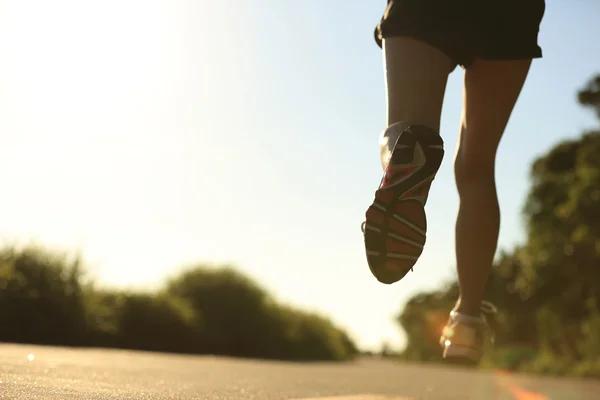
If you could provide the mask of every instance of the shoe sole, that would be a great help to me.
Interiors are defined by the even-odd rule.
[[[418,136],[409,130],[405,130],[400,135],[389,162],[395,159],[395,152],[410,150],[413,155],[418,144],[423,152],[423,161],[421,165],[408,165],[408,169],[412,169],[414,173],[406,179],[376,191],[374,201],[367,211],[364,238],[368,264],[372,273],[381,283],[392,284],[402,279],[414,265],[422,254],[426,239],[427,221],[423,202],[417,198],[427,198],[431,184],[441,164],[444,154],[442,139],[437,134],[425,137]],[[397,165],[402,171],[403,165]]]

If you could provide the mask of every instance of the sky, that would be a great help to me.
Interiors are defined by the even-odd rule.
[[[420,291],[435,289],[454,276],[454,223],[458,202],[451,170],[461,108],[462,69],[450,74],[441,123],[447,153],[427,203],[429,227],[427,246],[413,273],[395,285],[379,284],[367,269],[360,226],[381,177],[377,138],[386,125],[382,54],[373,39],[373,29],[384,10],[385,1],[333,0],[276,1],[272,0],[96,0],[0,0],[0,179],[3,189],[0,211],[0,245],[38,243],[57,250],[83,253],[92,277],[104,285],[141,290],[158,287],[185,266],[196,263],[233,264],[265,286],[280,301],[328,315],[364,348],[377,349],[384,341],[401,348],[406,340],[394,319],[409,298]],[[530,162],[561,140],[575,137],[596,123],[592,114],[577,104],[576,93],[600,68],[600,5],[594,0],[548,0],[539,38],[545,57],[535,62],[503,138],[497,160],[497,181],[502,213],[500,248],[507,249],[524,239],[521,211],[527,191]]]

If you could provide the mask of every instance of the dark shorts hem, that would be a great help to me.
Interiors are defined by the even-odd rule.
[[[384,38],[399,37],[409,37],[431,45],[451,58],[454,70],[457,64],[466,68],[476,59],[505,61],[542,58],[542,50],[538,43],[539,27],[545,11],[545,0],[505,0],[496,3],[494,11],[484,7],[479,0],[458,0],[451,2],[444,0],[388,0],[388,4],[381,20],[374,31],[376,44],[381,47]]]
[[[446,45],[438,40],[433,36],[427,35],[420,32],[404,32],[402,33],[396,33],[396,34],[384,37],[384,38],[399,37],[404,37],[416,40],[422,42],[435,48],[442,52],[451,59],[452,63],[451,72],[460,62],[455,58],[456,52],[451,47]],[[383,46],[382,40],[376,39],[378,45],[381,49]]]

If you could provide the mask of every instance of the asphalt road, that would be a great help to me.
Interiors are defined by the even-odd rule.
[[[317,363],[303,364],[242,360],[212,357],[183,356],[138,352],[97,349],[75,349],[21,345],[0,345],[0,399],[54,400],[63,399],[130,399],[143,400],[192,399],[231,400],[252,399],[266,400],[297,399],[358,400],[468,400],[472,399],[563,400],[596,400],[600,398],[600,381],[584,381],[527,377],[490,372],[476,372],[451,368],[400,364],[395,362],[366,359],[347,364]]]

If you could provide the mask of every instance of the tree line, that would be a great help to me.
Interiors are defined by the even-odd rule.
[[[23,249],[5,248],[0,251],[0,342],[54,345],[108,347],[152,351],[303,361],[316,360],[350,360],[358,354],[357,347],[349,335],[323,316],[280,304],[253,280],[233,268],[225,267],[192,266],[171,279],[159,290],[143,292],[121,291],[98,287],[85,278],[86,272],[81,259],[31,245]]]

